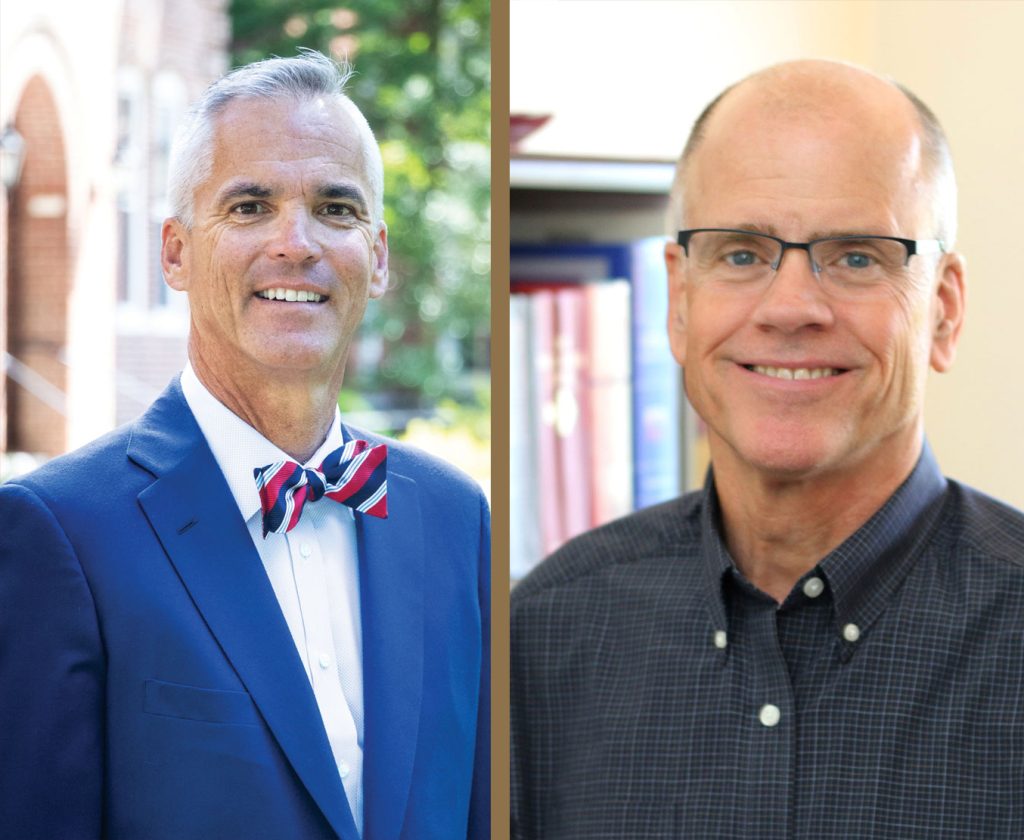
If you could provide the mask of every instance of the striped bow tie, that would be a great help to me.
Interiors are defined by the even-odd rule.
[[[304,504],[326,496],[364,513],[381,518],[387,518],[386,444],[373,446],[364,440],[352,440],[327,455],[319,469],[305,469],[293,461],[281,461],[253,470],[261,501],[263,534],[289,532],[298,523]]]

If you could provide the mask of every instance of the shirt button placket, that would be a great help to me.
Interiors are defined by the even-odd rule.
[[[748,706],[750,741],[747,759],[751,781],[745,792],[748,802],[750,825],[759,825],[763,831],[758,838],[786,838],[790,836],[791,822],[792,785],[795,774],[795,703],[787,665],[781,650],[777,624],[777,607],[773,604],[757,610],[753,632],[743,637],[753,642],[752,649],[743,657],[746,667],[751,669],[748,685],[756,686],[750,699],[755,702]]]

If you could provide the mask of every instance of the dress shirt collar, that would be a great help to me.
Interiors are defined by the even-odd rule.
[[[224,476],[243,517],[247,521],[261,510],[261,504],[254,477],[254,469],[283,460],[294,460],[215,398],[199,379],[189,362],[181,374],[181,385],[184,396]],[[324,441],[310,459],[305,462],[304,467],[319,467],[326,455],[344,444],[345,438],[340,419],[340,412],[336,409],[334,419]]]
[[[836,630],[843,639],[843,629],[852,624],[862,633],[878,618],[923,551],[940,519],[948,486],[926,441],[916,465],[906,480],[868,521],[806,574],[795,587],[783,607],[802,598],[801,589],[803,581],[812,576],[820,576],[827,584],[835,609]],[[720,508],[712,474],[710,470],[705,485],[701,516],[702,559],[710,597],[708,601],[716,627],[727,627],[723,584],[726,573],[740,575],[722,537]]]

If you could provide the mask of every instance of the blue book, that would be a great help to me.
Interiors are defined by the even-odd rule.
[[[513,283],[522,282],[560,283],[594,281],[629,278],[632,267],[631,253],[628,245],[610,244],[570,243],[566,244],[513,244],[510,249],[510,278]]]
[[[665,237],[650,237],[631,244],[633,392],[634,505],[639,509],[679,496],[681,490],[683,439],[683,405],[682,372],[672,355],[667,332],[667,275],[664,258]]]

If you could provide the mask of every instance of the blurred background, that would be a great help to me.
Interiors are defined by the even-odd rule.
[[[100,0],[92,3],[41,1],[0,3],[0,347],[6,376],[0,377],[0,480],[86,442],[140,414],[184,365],[188,320],[187,301],[164,284],[159,263],[161,222],[169,214],[165,185],[170,140],[182,115],[208,84],[234,66],[308,47],[351,62],[357,71],[346,90],[368,118],[381,145],[385,166],[385,204],[391,255],[391,289],[371,306],[350,360],[340,404],[349,422],[408,439],[464,467],[489,490],[490,89],[488,0],[233,0]]]
[[[1024,3],[1017,0],[690,0],[674,2],[639,0],[510,0],[511,217],[513,300],[513,371],[515,375],[517,326],[527,335],[524,367],[538,356],[537,325],[545,295],[572,295],[565,287],[583,279],[586,287],[627,285],[634,303],[619,307],[619,325],[634,354],[632,373],[634,504],[651,502],[700,485],[707,462],[706,439],[681,394],[678,370],[650,372],[639,357],[664,335],[665,281],[663,264],[642,260],[666,233],[664,215],[673,168],[692,124],[705,105],[726,86],[759,69],[784,60],[815,57],[852,61],[903,82],[937,113],[950,139],[960,190],[958,250],[966,256],[968,296],[966,324],[953,372],[930,379],[925,417],[928,436],[945,473],[1024,509],[1024,378],[1015,367],[1024,347],[1020,323],[1024,307],[1024,263],[1011,258],[1024,235],[1024,101],[1019,90],[1024,74]],[[550,496],[576,499],[580,459],[573,461],[571,436],[547,446],[570,453],[513,474],[513,575],[520,574],[573,532],[629,510],[629,474],[608,480],[616,510],[594,503],[589,514],[517,548],[516,538],[558,504],[543,500],[551,484]],[[512,438],[544,444],[550,429],[572,426],[601,397],[567,380],[575,368],[591,369],[604,363],[584,346],[566,365],[559,362],[559,342],[573,346],[573,337],[554,334],[554,376],[537,366],[523,393],[554,388],[517,424],[514,396]],[[601,321],[604,344],[614,339],[617,324]],[[524,299],[522,321],[517,323],[516,291]],[[638,392],[660,376],[652,397]],[[583,394],[578,407],[566,395],[573,388]],[[679,410],[659,398],[679,394]],[[607,411],[593,412],[595,430]],[[656,495],[643,495],[657,478]]]

